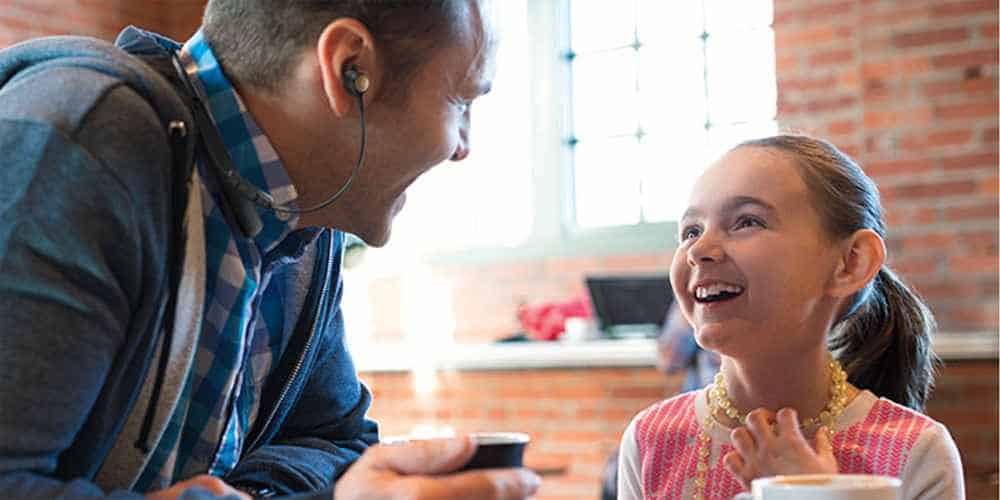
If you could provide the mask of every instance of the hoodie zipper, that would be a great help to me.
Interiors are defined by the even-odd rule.
[[[321,304],[325,304],[329,290],[331,270],[333,266],[334,254],[334,247],[333,242],[327,242],[327,261],[322,283],[322,291],[317,301],[312,304],[311,314],[314,316],[309,337],[281,392],[259,433],[255,438],[251,446],[244,448],[248,452],[256,448],[262,437],[266,435],[267,431],[301,370],[306,357],[310,351],[316,335],[316,331],[319,318],[317,311]]]

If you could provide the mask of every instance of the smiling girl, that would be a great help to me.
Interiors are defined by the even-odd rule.
[[[675,295],[701,346],[722,356],[722,365],[713,385],[701,390],[684,393],[649,407],[634,418],[622,437],[618,498],[729,498],[747,489],[752,479],[778,474],[811,473],[857,473],[890,475],[902,478],[904,499],[964,499],[962,472],[957,449],[945,427],[921,413],[933,381],[935,359],[929,345],[935,321],[921,300],[886,266],[885,231],[877,188],[854,161],[826,141],[799,135],[782,135],[741,143],[708,168],[695,185],[680,224],[680,244],[672,261],[671,280]]]

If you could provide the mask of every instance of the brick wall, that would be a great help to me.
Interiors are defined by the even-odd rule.
[[[890,229],[889,248],[891,263],[927,298],[944,330],[996,330],[998,323],[998,287],[997,24],[997,1],[953,0],[779,1],[775,2],[779,118],[783,125],[828,137],[851,152],[880,186]]]
[[[361,375],[374,391],[374,402],[370,416],[379,421],[383,434],[388,436],[410,434],[418,425],[446,427],[457,433],[480,431],[516,431],[529,433],[533,439],[526,452],[525,461],[528,466],[548,470],[538,500],[597,499],[599,491],[598,481],[604,461],[616,447],[627,423],[640,410],[652,403],[677,392],[682,381],[676,377],[667,377],[653,368],[624,369],[493,371],[446,372],[438,375],[434,388],[418,393],[413,375],[409,373],[366,373]],[[927,412],[948,427],[960,450],[966,475],[967,497],[971,499],[998,498],[994,475],[997,471],[998,374],[996,361],[950,362],[940,375]]]
[[[616,449],[622,432],[632,417],[653,402],[677,392],[682,382],[679,377],[668,378],[654,369],[633,369],[551,370],[459,372],[442,373],[437,376],[437,388],[419,395],[414,388],[415,377],[408,373],[381,373],[361,374],[374,393],[374,404],[370,413],[379,423],[384,436],[407,435],[418,425],[443,426],[457,433],[480,431],[510,431],[525,432],[533,436],[524,459],[528,467],[549,470],[537,500],[571,499],[575,500],[600,498],[598,483],[602,468],[610,453]]]
[[[111,41],[121,29],[130,24],[178,38],[183,39],[192,33],[199,23],[205,0],[0,0],[0,47],[33,37],[66,34],[93,36]]]

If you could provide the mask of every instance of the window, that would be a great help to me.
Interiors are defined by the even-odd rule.
[[[565,57],[572,76],[572,118],[567,146],[571,149],[573,180],[573,222],[580,229],[631,225],[670,221],[682,208],[692,180],[717,153],[743,139],[775,132],[776,94],[771,0],[715,0],[672,2],[657,0],[632,0],[613,3],[577,0],[570,2],[570,48]]]
[[[488,260],[503,257],[638,252],[670,248],[675,237],[672,219],[680,212],[691,182],[720,150],[744,139],[775,132],[776,94],[774,63],[773,7],[770,0],[687,0],[680,2],[657,0],[622,0],[614,3],[589,0],[507,0],[492,3],[500,35],[494,91],[473,103],[472,151],[465,163],[443,165],[429,172],[410,188],[407,205],[396,219],[391,246],[377,252],[388,255],[421,253],[433,259]]]

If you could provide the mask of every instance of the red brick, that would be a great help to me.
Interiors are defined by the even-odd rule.
[[[899,25],[908,26],[919,26],[925,24],[930,18],[929,12],[925,5],[916,2],[910,3],[902,3],[896,2],[891,9],[863,8],[860,23],[861,26],[877,26],[886,28]]]
[[[996,200],[992,200],[982,204],[963,206],[957,206],[945,207],[942,212],[943,219],[949,221],[1000,219],[1000,209]]]
[[[835,75],[831,74],[824,75],[806,75],[795,77],[778,79],[778,88],[784,91],[818,91],[816,90],[828,91],[837,88],[837,80]]]
[[[1000,268],[998,264],[998,259],[997,255],[979,256],[954,255],[948,258],[948,266],[949,272],[958,273],[996,273]]]
[[[981,36],[986,39],[995,41],[998,37],[998,23],[993,22],[981,26],[979,31]]]
[[[782,51],[780,47],[776,49],[776,73],[779,75],[787,75],[796,73],[798,70],[800,57],[794,53]]]
[[[996,49],[983,49],[981,50],[971,50],[951,53],[933,57],[930,63],[936,68],[950,68],[992,64],[997,65],[997,53]]]
[[[884,212],[885,219],[890,228],[905,225],[928,224],[937,221],[937,209],[929,207],[911,208],[887,207]]]
[[[897,240],[893,240],[898,244],[901,251],[905,251],[909,254],[913,254],[923,250],[932,249],[938,250],[947,249],[952,246],[955,239],[954,233],[944,232],[933,233],[918,235],[908,235]]]
[[[992,13],[995,15],[997,11],[997,2],[994,0],[966,0],[968,1],[934,2],[931,3],[931,13],[934,18],[957,16],[964,16],[969,14],[984,13]]]
[[[971,180],[943,180],[939,181],[928,181],[906,185],[892,186],[885,188],[882,192],[883,198],[906,198],[910,199],[929,198],[941,196],[966,195],[974,193],[978,187],[976,182]]]
[[[852,134],[858,131],[858,123],[854,120],[842,120],[838,121],[833,121],[827,124],[827,133],[831,135],[845,135]]]
[[[811,66],[824,66],[841,64],[854,60],[855,51],[851,49],[834,49],[832,50],[815,51],[809,58]]]
[[[856,105],[858,100],[855,96],[848,95],[844,96],[823,98],[817,98],[809,100],[805,105],[806,111],[810,113],[819,113],[844,110]]]
[[[884,111],[868,110],[864,112],[864,124],[866,128],[880,129],[881,128],[893,128],[905,125],[908,126],[927,124],[931,122],[933,115],[933,109],[925,107],[913,107],[908,109],[896,109]]]
[[[873,161],[868,162],[863,168],[869,176],[876,177],[884,177],[896,175],[912,175],[929,172],[934,169],[934,161],[927,159],[916,159],[912,160],[895,160]]]
[[[1000,194],[1000,177],[994,176],[979,181],[977,192],[985,194]]]
[[[897,56],[883,61],[870,61],[862,64],[862,78],[866,79],[871,78],[898,78],[920,74],[924,73],[930,69],[930,60],[925,56],[915,56],[907,58]]]
[[[997,127],[991,127],[984,130],[981,135],[981,141],[986,144],[996,144],[1000,139],[1000,132]]]
[[[908,48],[919,47],[948,43],[962,42],[968,40],[970,36],[969,30],[965,28],[950,28],[946,29],[942,29],[910,32],[897,34],[892,37],[892,42],[895,47],[904,49]]]
[[[825,20],[853,13],[854,9],[857,5],[857,1],[845,1],[841,2],[829,2],[799,7],[795,4],[790,2],[775,2],[775,25],[780,19],[782,24],[793,22],[806,23],[812,23],[818,20]]]
[[[922,257],[898,256],[890,260],[890,267],[897,271],[904,277],[933,274],[938,272],[941,268],[941,263],[939,258],[935,256]]]
[[[990,293],[986,289],[991,288],[991,292],[995,293],[996,287],[966,280],[959,282],[953,281],[939,281],[935,283],[926,283],[916,284],[915,288],[918,294],[926,300],[935,302],[963,300],[967,297],[974,296],[980,296],[986,293]]]
[[[949,105],[940,105],[936,107],[935,114],[938,118],[945,119],[957,119],[976,118],[997,116],[998,101],[988,102],[968,103]]]
[[[949,156],[941,158],[939,162],[940,167],[948,171],[975,169],[986,167],[996,168],[998,164],[998,154],[995,150],[992,152]]]
[[[835,41],[849,39],[851,32],[850,28],[842,26],[817,26],[808,24],[799,29],[792,28],[776,31],[775,36],[775,44],[777,49],[807,47],[824,44]]]
[[[948,130],[909,134],[903,137],[900,142],[899,149],[907,151],[916,151],[929,149],[936,150],[943,147],[960,145],[968,143],[972,140],[974,135],[972,129],[964,129],[960,130]]]
[[[967,79],[963,78],[961,79],[955,79],[934,81],[927,83],[922,86],[922,94],[932,97],[938,97],[946,95],[965,94],[965,95],[996,94],[996,80],[992,78],[973,78]]]
[[[958,235],[957,242],[964,252],[969,255],[997,255],[998,243],[998,234],[996,230],[991,231],[978,231],[964,232]]]

